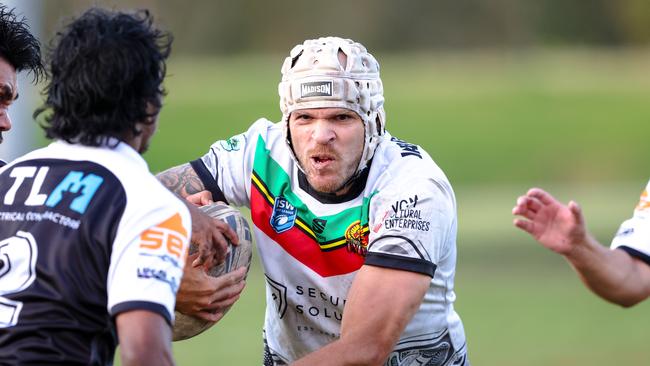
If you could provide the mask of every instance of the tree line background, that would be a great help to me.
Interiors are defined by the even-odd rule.
[[[120,8],[149,8],[164,26],[173,31],[176,38],[175,52],[194,54],[220,54],[284,52],[286,48],[311,36],[340,35],[361,41],[370,49],[383,52],[425,50],[477,48],[514,48],[571,46],[613,47],[646,45],[650,39],[650,2],[646,0],[431,0],[396,0],[306,1],[278,0],[271,1],[249,0],[206,0],[184,1],[155,0],[113,1],[59,0],[43,2],[45,18],[44,33],[51,34],[60,24],[60,20],[95,4]]]

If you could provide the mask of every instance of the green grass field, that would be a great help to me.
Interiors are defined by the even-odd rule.
[[[458,264],[456,287],[458,298],[456,306],[465,324],[472,363],[479,366],[530,365],[650,365],[645,325],[650,317],[650,302],[626,310],[600,301],[585,289],[563,259],[547,251],[512,227],[511,209],[517,196],[534,184],[549,188],[563,200],[576,199],[583,203],[588,223],[602,242],[608,244],[621,221],[629,216],[648,178],[647,159],[650,155],[647,133],[650,114],[650,52],[640,51],[603,52],[599,51],[537,52],[523,53],[464,53],[433,55],[378,55],[382,65],[389,130],[400,138],[421,144],[447,173],[457,193],[459,217]],[[154,172],[202,156],[214,140],[241,132],[256,118],[280,119],[277,90],[281,57],[243,57],[228,59],[173,59],[167,84],[169,92],[161,118],[160,131],[146,157]],[[223,320],[203,335],[173,345],[179,365],[261,365],[261,331],[264,308],[264,291],[259,259],[255,258],[244,295]]]

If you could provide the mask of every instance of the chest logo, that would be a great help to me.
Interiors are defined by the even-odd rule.
[[[275,198],[275,202],[273,207],[273,211],[270,220],[270,224],[273,229],[279,234],[284,232],[290,229],[294,226],[296,218],[297,211],[295,207],[287,200],[284,197],[280,196]]]
[[[363,228],[360,223],[360,221],[355,221],[346,229],[345,234],[345,238],[347,245],[347,249],[352,252],[364,256],[367,254],[368,240],[367,230],[364,232]]]
[[[327,220],[318,218],[314,218],[312,222],[312,228],[315,234],[322,234],[324,230],[327,223]]]

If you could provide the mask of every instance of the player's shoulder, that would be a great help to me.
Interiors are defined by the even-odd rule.
[[[260,118],[254,122],[251,126],[249,130],[249,134],[256,135],[263,140],[269,145],[277,141],[283,140],[285,124],[282,122],[273,122],[265,118]]]
[[[215,141],[211,146],[211,149],[218,151],[229,152],[244,151],[249,144],[256,144],[261,138],[267,145],[277,140],[281,140],[283,135],[283,123],[275,123],[265,118],[260,118],[252,123],[246,131],[228,138]]]
[[[390,174],[413,178],[417,177],[447,180],[443,172],[427,152],[419,145],[401,139],[391,135],[387,132],[383,137],[373,158],[373,166],[383,172]]]
[[[450,182],[442,170],[422,147],[390,135],[386,133],[373,158],[370,174],[373,186],[371,190],[389,194],[393,193],[399,195],[406,192],[414,191],[433,194],[437,192],[453,199],[454,195]]]
[[[179,200],[170,191],[166,189],[150,171],[146,162],[142,156],[130,146],[122,142],[100,147],[92,147],[58,141],[50,145],[45,153],[49,156],[63,158],[67,156],[70,162],[82,162],[98,171],[102,171],[102,176],[110,177],[110,182],[106,180],[105,184],[111,183],[112,187],[106,187],[116,192],[123,191],[126,197],[126,203],[130,206],[136,206],[141,204],[158,202],[163,205],[175,204]]]

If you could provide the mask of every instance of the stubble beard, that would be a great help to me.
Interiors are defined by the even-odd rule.
[[[323,193],[340,195],[346,193],[345,189],[350,181],[350,179],[354,174],[359,163],[358,159],[352,168],[349,165],[341,169],[342,172],[326,180],[319,184],[315,184],[318,176],[319,176],[318,172],[312,167],[304,163],[304,159],[301,158],[303,167],[307,167],[305,173],[305,174],[310,185],[317,191]]]

